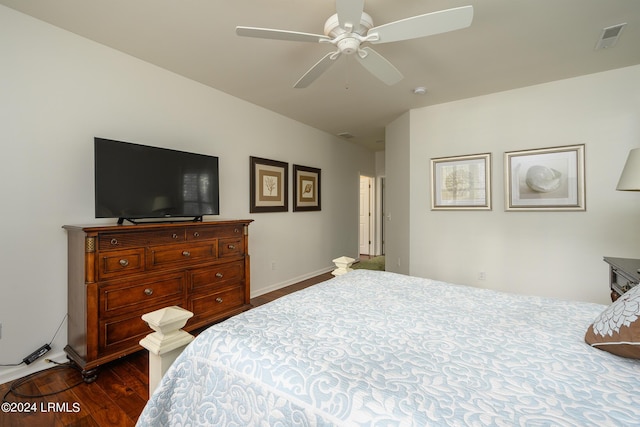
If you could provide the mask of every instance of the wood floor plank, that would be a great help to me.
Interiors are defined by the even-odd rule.
[[[33,383],[38,387],[40,394],[45,396],[39,399],[40,413],[53,415],[57,425],[65,426],[71,424],[80,417],[84,417],[90,414],[83,411],[79,401],[71,390],[66,390],[69,386],[66,380],[66,373],[75,373],[76,377],[76,382],[80,377],[79,373],[71,368],[56,368],[47,373],[35,376]]]
[[[90,416],[85,416],[87,417],[82,417],[69,424],[63,427],[100,427],[100,425]]]
[[[132,361],[127,360],[120,364],[114,365],[111,371],[116,374],[124,386],[139,397],[145,402],[148,400],[148,362],[144,371],[140,371],[134,363],[130,363],[135,360],[133,358]],[[145,352],[141,352],[146,358],[148,361],[148,354]]]
[[[101,387],[97,381],[90,384],[84,384],[78,387],[73,390],[83,408],[88,410],[95,421],[101,426],[107,427],[110,426],[122,426],[120,427],[134,426],[135,422],[122,408],[117,405]],[[137,420],[138,415],[133,415]]]
[[[116,372],[114,368],[100,372],[101,380],[99,384],[101,388],[116,404],[119,407],[131,418],[131,414],[137,414],[141,413],[148,399],[142,397],[131,387],[128,384],[130,377],[123,380]],[[132,420],[137,421],[137,416]],[[122,365],[117,366],[121,367]]]

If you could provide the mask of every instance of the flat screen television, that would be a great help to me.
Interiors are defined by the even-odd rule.
[[[180,218],[201,221],[203,215],[219,215],[219,162],[217,157],[100,138],[94,138],[95,179],[95,218],[119,218],[118,223],[128,220],[134,224],[137,220],[158,218],[167,219]]]

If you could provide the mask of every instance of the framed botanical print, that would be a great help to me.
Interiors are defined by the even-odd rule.
[[[273,212],[284,212],[288,211],[288,163],[250,156],[250,213]]]
[[[294,196],[293,211],[321,211],[321,169],[297,165],[293,164],[293,190]]]
[[[432,181],[431,204],[431,210],[491,210],[491,153],[435,158],[431,158],[431,177]]]
[[[505,166],[505,211],[586,211],[585,197],[584,145],[564,146],[518,151],[506,152],[504,156]]]

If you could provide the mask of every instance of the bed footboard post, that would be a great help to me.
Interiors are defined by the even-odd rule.
[[[336,276],[345,274],[353,270],[349,267],[355,262],[355,259],[346,256],[342,256],[333,260],[333,262],[337,268],[332,271],[332,275]]]
[[[171,306],[148,313],[144,314],[142,318],[154,332],[148,335],[140,341],[140,345],[149,351],[149,397],[152,395],[164,374],[173,362],[183,350],[195,337],[181,329],[194,314],[178,306]]]

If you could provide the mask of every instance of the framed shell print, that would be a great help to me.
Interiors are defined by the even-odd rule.
[[[294,196],[293,211],[321,211],[321,170],[316,168],[297,165],[293,164],[293,192]]]

